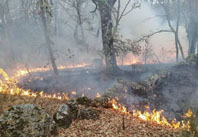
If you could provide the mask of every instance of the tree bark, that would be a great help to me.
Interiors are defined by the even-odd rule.
[[[57,74],[58,76],[58,71],[55,60],[53,53],[52,46],[52,42],[49,36],[49,32],[48,31],[46,18],[45,14],[45,10],[43,6],[44,4],[44,0],[41,0],[41,4],[40,7],[41,11],[41,15],[43,26],[45,38],[49,54],[49,55],[53,69],[53,70],[56,76]]]
[[[105,57],[106,64],[106,68],[113,71],[117,69],[118,68],[116,60],[116,56],[114,47],[113,32],[113,28],[112,11],[113,7],[116,1],[117,0],[98,0],[99,9],[100,13],[101,21],[102,35],[103,45],[103,49]]]
[[[187,28],[187,37],[189,42],[189,46],[188,55],[195,54],[195,51],[198,40],[198,23],[196,23],[195,19],[191,18],[190,22]]]
[[[195,54],[196,52],[196,48],[198,44],[198,21],[197,17],[198,13],[198,1],[196,0],[189,0],[185,3],[188,11],[187,13],[188,21],[186,27],[187,36],[189,43],[188,55]]]

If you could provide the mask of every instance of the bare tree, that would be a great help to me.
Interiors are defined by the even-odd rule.
[[[84,11],[86,10],[84,6],[83,8],[83,4],[87,4],[88,2],[88,0],[62,0],[61,2],[65,3],[67,7],[68,6],[73,10],[75,11],[71,13],[70,13],[68,9],[68,8],[63,5],[61,5],[64,10],[76,24],[75,23],[74,33],[73,35],[76,41],[77,42],[81,44],[81,45],[85,47],[82,48],[85,48],[88,53],[89,51],[89,47],[87,43],[87,40],[85,32],[85,23],[88,23],[88,18],[87,18],[85,13]]]
[[[113,28],[113,36],[114,38],[117,32],[118,32],[118,28],[120,24],[122,18],[126,16],[130,13],[135,9],[140,7],[141,5],[139,1],[137,1],[133,3],[131,2],[134,2],[131,0],[126,1],[126,3],[123,7],[123,10],[121,4],[121,0],[117,0],[117,7],[113,9],[113,14],[115,19],[114,23],[115,21],[114,25],[115,24]],[[132,3],[132,4],[131,6],[131,3]]]
[[[182,58],[182,59],[186,59],[185,58],[183,50],[179,37],[179,29],[180,23],[181,11],[180,7],[181,5],[180,0],[171,1],[174,2],[170,4],[170,1],[162,0],[158,0],[158,1],[163,8],[165,12],[166,20],[167,18],[168,25],[170,29],[174,35],[175,39],[176,57],[176,62],[178,62],[179,56],[179,51],[180,51]],[[172,12],[175,12],[176,14],[176,23],[175,27],[172,25],[170,17],[171,17],[171,12],[171,6],[176,6],[173,8],[172,9],[176,9]]]
[[[185,21],[186,26],[185,24],[187,35],[187,36],[189,43],[189,48],[188,53],[189,55],[193,54],[198,53],[196,50],[197,49],[198,51],[198,1],[196,0],[188,0],[184,1],[184,2],[183,6],[185,10],[183,13],[184,13],[185,20],[186,22]]]
[[[92,1],[96,4],[96,8],[99,7],[100,16],[101,20],[102,35],[103,45],[103,49],[105,57],[106,66],[107,70],[108,70],[112,71],[117,70],[118,66],[117,65],[116,56],[113,41],[113,25],[112,12],[114,5],[116,1],[117,0],[94,0]]]
[[[99,6],[99,9],[101,20],[102,35],[103,43],[103,49],[105,57],[106,65],[107,69],[113,70],[117,69],[116,53],[122,51],[125,53],[126,53],[126,49],[129,51],[136,52],[138,52],[133,49],[139,49],[135,46],[131,44],[125,44],[128,43],[123,41],[125,40],[120,40],[117,33],[118,33],[118,28],[120,24],[121,19],[135,9],[135,8],[140,7],[140,3],[138,1],[132,4],[131,8],[128,9],[128,8],[132,2],[131,0],[126,1],[126,3],[122,10],[121,4],[121,0],[117,0],[117,7],[115,7],[116,0],[92,0],[93,2],[96,6],[95,10],[92,12],[95,12]],[[126,47],[126,45],[130,45],[132,47]],[[113,42],[117,42],[116,44]]]
[[[40,14],[42,21],[44,32],[46,43],[48,49],[49,55],[51,62],[55,75],[58,75],[58,71],[55,60],[53,52],[52,47],[53,42],[51,40],[49,34],[49,32],[47,24],[47,19],[46,15],[49,14],[49,16],[51,16],[51,12],[49,10],[50,6],[48,2],[45,0],[39,0],[40,12]]]

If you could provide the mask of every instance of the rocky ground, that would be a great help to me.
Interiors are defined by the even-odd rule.
[[[100,113],[99,117],[96,119],[77,119],[72,121],[72,123],[69,128],[65,128],[59,127],[57,128],[58,134],[57,136],[62,137],[97,137],[99,136],[104,137],[127,137],[125,136],[134,137],[179,137],[180,135],[180,131],[171,129],[157,125],[149,123],[144,122],[128,115],[125,115],[124,122],[125,120],[125,129],[123,129],[123,114],[111,109],[106,109],[102,107],[98,107],[100,108],[96,108]],[[60,105],[65,104],[66,101],[53,100],[49,99],[39,98],[33,98],[17,96],[4,95],[0,94],[0,104],[1,108],[0,111],[1,116],[5,110],[9,110],[13,105],[22,104],[34,104],[41,108],[42,110],[46,112],[52,117],[56,112],[60,106]]]

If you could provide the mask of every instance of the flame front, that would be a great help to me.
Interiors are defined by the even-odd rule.
[[[25,90],[17,86],[17,81],[16,76],[18,76],[19,72],[20,72],[21,75],[20,76],[25,75],[28,73],[25,71],[21,71],[21,70],[16,72],[18,73],[13,77],[8,77],[7,73],[5,72],[1,69],[0,70],[0,75],[4,76],[3,77],[2,81],[0,78],[0,93],[4,94],[17,95],[26,96],[35,97],[40,96],[46,98],[50,98],[55,99],[64,100],[68,99],[68,95],[64,93],[60,94],[61,93],[48,94],[44,94],[42,90],[40,93],[33,92],[30,90]]]
[[[62,100],[67,100],[69,99],[68,95],[64,93],[46,94],[42,91],[40,93],[34,92],[30,90],[25,90],[17,86],[17,78],[21,78],[21,77],[26,75],[30,72],[41,72],[46,71],[49,69],[44,69],[39,68],[35,69],[32,69],[28,71],[24,70],[18,70],[16,74],[12,77],[8,77],[7,73],[4,72],[3,69],[0,69],[0,75],[2,75],[3,76],[2,81],[0,78],[0,93],[4,94],[17,95],[24,96],[35,97],[39,96],[44,98],[48,98]],[[112,105],[113,109],[114,109],[125,114],[131,115],[141,120],[154,123],[154,124],[158,124],[164,126],[177,129],[178,128],[184,128],[188,129],[190,128],[189,121],[185,124],[184,121],[180,122],[176,122],[176,120],[175,118],[172,122],[168,122],[168,120],[162,115],[163,111],[163,110],[158,111],[154,110],[152,112],[148,112],[146,111],[142,112],[138,110],[133,110],[133,112],[131,114],[127,109],[127,108],[115,101],[120,99],[117,96],[116,99],[112,99],[110,102]],[[187,117],[191,117],[192,116],[192,112],[190,109],[186,114],[185,116]],[[100,97],[101,96],[98,92],[96,95],[96,97]],[[76,95],[76,93],[74,90],[71,94]],[[62,67],[63,69],[66,68],[71,68],[69,67]],[[146,109],[150,108],[148,107],[150,106],[145,106]],[[83,65],[79,65],[79,67],[81,66]],[[84,94],[81,95],[84,96]]]
[[[28,69],[26,68],[18,67],[18,69],[15,74],[14,77],[16,78],[20,78],[26,76],[30,73],[42,72],[46,72],[51,70],[51,69],[50,67],[46,67],[32,68],[28,68]],[[63,65],[57,67],[58,69],[59,70],[70,69],[84,67],[88,66],[91,64],[83,63],[82,64],[72,65],[63,66]]]
[[[153,123],[153,124],[157,124],[159,125],[168,127],[176,129],[181,128],[189,129],[190,125],[189,127],[189,123],[188,121],[185,125],[184,121],[180,122],[177,122],[176,119],[175,119],[170,122],[168,122],[168,121],[162,114],[164,111],[163,110],[157,111],[155,109],[151,112],[146,111],[142,112],[138,110],[133,110],[132,113],[128,112],[126,107],[125,107],[120,104],[114,99],[113,98],[110,102],[112,105],[113,109],[114,109],[125,114],[126,114],[136,117],[140,120],[141,120]],[[188,112],[189,113],[192,114],[190,110],[185,114],[189,116]],[[148,106],[147,107],[148,109]]]

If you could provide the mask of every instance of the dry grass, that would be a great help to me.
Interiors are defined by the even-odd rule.
[[[171,129],[163,127],[157,126],[153,124],[146,123],[139,120],[130,116],[125,116],[125,130],[123,130],[122,122],[123,116],[123,115],[113,110],[102,109],[102,112],[100,116],[100,119],[95,121],[93,120],[88,120],[74,121],[69,129],[59,129],[59,137],[180,137],[180,135],[178,131]]]
[[[158,125],[146,123],[141,121],[136,118],[129,116],[125,116],[125,130],[123,130],[123,114],[121,114],[113,110],[100,108],[101,112],[99,120],[77,120],[73,121],[71,126],[67,129],[61,129],[63,128],[58,129],[59,133],[59,137],[180,137],[180,131],[171,129],[165,127],[161,127]],[[14,105],[19,104],[23,104],[27,103],[36,104],[38,105],[51,115],[53,115],[61,103],[62,105],[66,101],[62,101],[49,99],[39,98],[41,97],[33,98],[28,97],[16,96],[6,95],[0,94],[0,114],[5,110]]]
[[[11,106],[21,104],[35,104],[41,107],[42,108],[51,115],[53,115],[56,111],[58,108],[60,104],[64,104],[66,102],[64,101],[56,100],[44,98],[38,97],[37,98],[24,96],[15,96],[3,94],[0,94],[0,114],[4,111],[10,108]]]

